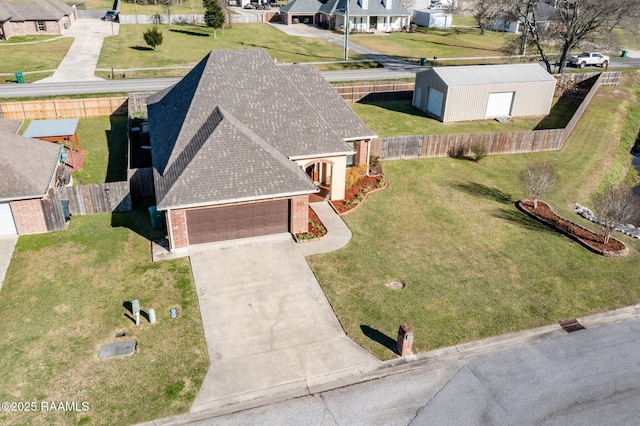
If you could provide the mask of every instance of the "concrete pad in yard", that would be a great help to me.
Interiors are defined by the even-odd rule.
[[[347,337],[299,248],[288,234],[248,240],[190,247],[191,263],[197,289],[210,363],[207,375],[191,411],[195,412],[218,407],[256,395],[264,395],[269,388],[306,388],[304,380],[377,363],[378,360]]]

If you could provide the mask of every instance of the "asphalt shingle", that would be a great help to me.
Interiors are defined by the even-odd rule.
[[[9,132],[0,131],[0,170],[2,170],[2,179],[0,179],[0,200],[7,200],[42,197],[46,194],[59,161],[61,151],[63,146],[58,144],[22,137]]]

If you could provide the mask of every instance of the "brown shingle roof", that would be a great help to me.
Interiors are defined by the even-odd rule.
[[[57,21],[73,13],[73,8],[56,0],[38,0],[30,2],[13,2],[9,3],[3,0],[0,0],[0,18],[3,14],[3,9],[5,14],[10,14],[10,21],[34,21],[38,20],[47,21]]]
[[[14,134],[16,134],[19,130],[23,122],[23,120],[13,120],[0,118],[0,132],[6,132]]]
[[[63,147],[58,144],[27,138],[6,132],[0,131],[0,170],[2,170],[2,179],[0,179],[0,200],[8,200],[43,197],[47,192],[59,161],[60,153]]]
[[[237,51],[213,51],[176,85],[148,98],[148,105],[153,162],[155,171],[156,195],[159,208],[194,203],[213,203],[250,197],[267,197],[303,191],[314,192],[315,187],[300,168],[287,159],[349,154],[354,152],[343,140],[374,135],[348,107],[331,86],[311,67],[293,67],[276,65],[263,50],[246,50]],[[187,175],[200,177],[202,186],[194,186],[194,182],[177,191]],[[191,169],[197,167],[207,168],[213,162],[216,170],[225,170],[223,174],[205,173]],[[208,190],[216,185],[216,191]]]

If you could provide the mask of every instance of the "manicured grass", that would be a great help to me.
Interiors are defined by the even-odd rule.
[[[81,149],[86,151],[83,170],[71,173],[76,185],[110,182],[126,180],[127,136],[127,116],[121,115],[119,116],[109,116],[93,118],[83,118],[79,120],[77,131]]]
[[[403,57],[409,57],[418,58],[423,57],[431,59],[435,57],[444,58],[494,56],[503,56],[501,49],[507,40],[515,36],[505,33],[487,32],[481,37],[479,29],[469,28],[435,29],[419,28],[418,32],[414,33],[395,32],[387,36],[363,35],[355,35],[351,37],[354,42],[388,55]]]
[[[55,70],[59,65],[73,42],[74,38],[63,38],[49,42],[45,42],[33,44],[17,45],[9,43],[5,44],[0,44],[0,73],[12,73],[22,71]]]
[[[39,409],[41,402],[76,401],[80,408],[83,401],[89,404],[88,411],[70,412],[0,412],[0,424],[27,425],[127,425],[187,412],[196,396],[207,369],[208,362],[197,298],[188,259],[151,263],[149,238],[165,235],[150,229],[147,207],[143,204],[137,212],[73,217],[67,231],[20,237],[0,295],[0,310],[4,318],[0,322],[0,370],[2,374],[0,401],[35,402]],[[100,360],[97,355],[101,344],[135,338],[138,346],[134,355],[110,360]],[[123,304],[137,298],[142,311],[155,310],[158,323],[150,324],[142,315],[139,327],[131,321]],[[177,320],[169,317],[171,307],[179,310]],[[126,338],[115,338],[115,332],[127,331]]]
[[[222,31],[217,31],[217,38],[213,39],[213,30],[207,27],[187,25],[158,26],[163,34],[164,42],[155,51],[149,50],[144,41],[142,34],[150,25],[121,25],[119,36],[105,39],[97,68],[135,68],[180,65],[194,65],[212,50],[253,49],[259,48],[263,49],[278,62],[315,62],[338,61],[343,58],[343,52],[341,48],[323,40],[289,36],[267,24],[236,24],[222,35]],[[363,59],[356,55],[352,55],[351,59]]]
[[[120,13],[125,15],[144,14],[152,15],[158,13],[166,15],[166,7],[162,5],[162,1],[152,1],[145,5],[122,1],[120,5]],[[180,5],[175,3],[172,7],[172,14],[190,14],[195,13],[200,14],[204,14],[204,8],[201,0],[194,0],[192,4],[190,1],[185,1]],[[80,2],[84,3],[87,10],[111,10],[113,6],[113,2],[108,0],[74,0],[78,3]]]
[[[424,351],[556,322],[638,303],[640,299],[639,241],[617,236],[631,246],[631,254],[627,258],[607,259],[596,255],[515,210],[514,201],[524,197],[517,177],[531,160],[548,161],[555,165],[561,179],[554,192],[544,198],[562,215],[597,230],[572,212],[570,202],[588,204],[589,198],[609,171],[621,160],[616,155],[627,109],[635,102],[632,91],[621,87],[602,87],[562,151],[530,154],[488,156],[479,163],[448,158],[387,161],[382,163],[389,183],[388,189],[370,195],[363,206],[344,217],[354,236],[346,248],[337,252],[310,257],[309,262],[348,335],[364,347],[384,360],[395,356],[386,346],[395,338],[399,323],[408,322],[415,331],[415,349]],[[391,280],[400,280],[407,286],[401,291],[388,290],[384,284]],[[619,149],[629,152],[631,140]],[[385,339],[369,329],[374,329],[390,338]]]
[[[556,98],[549,116],[543,117],[533,117],[513,118],[507,123],[500,123],[494,120],[488,120],[452,123],[444,123],[429,117],[423,112],[412,106],[410,100],[402,101],[351,104],[352,109],[381,137],[407,135],[446,134],[484,133],[522,131],[537,129],[545,129],[560,128],[566,125],[578,105],[563,101],[559,103]]]

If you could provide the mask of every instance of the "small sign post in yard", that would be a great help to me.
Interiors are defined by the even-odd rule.
[[[139,300],[135,299],[133,300],[132,301],[132,313],[134,316],[136,325],[139,325],[140,315],[140,311]]]

